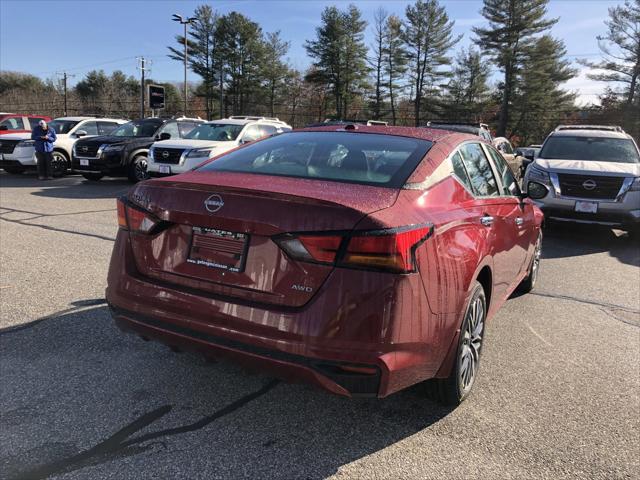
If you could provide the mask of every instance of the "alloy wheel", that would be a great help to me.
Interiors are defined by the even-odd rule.
[[[146,157],[141,156],[134,159],[134,173],[136,180],[140,181],[144,180],[148,178],[147,167],[148,163]]]
[[[52,172],[54,176],[58,177],[66,174],[68,167],[68,163],[66,157],[62,154],[58,152],[53,152],[52,155],[52,163],[51,161]]]
[[[459,390],[463,396],[472,388],[477,373],[484,330],[485,314],[485,307],[482,298],[476,298],[471,305],[467,312],[467,317],[464,323],[463,337],[458,360],[459,364],[458,369],[458,376]]]
[[[540,233],[537,240],[535,247],[532,263],[530,274],[531,278],[531,283],[533,287],[537,279],[539,269],[541,254],[542,234]]]

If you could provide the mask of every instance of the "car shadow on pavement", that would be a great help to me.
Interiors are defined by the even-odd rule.
[[[74,175],[70,175],[46,181],[39,180],[35,174],[27,173],[19,175],[14,175],[0,174],[0,186],[4,188],[41,188],[31,193],[32,195],[51,198],[72,199],[90,199],[115,198],[127,192],[133,185],[125,179],[119,178],[105,178],[96,182],[86,180],[79,176]]]
[[[612,229],[599,226],[576,224],[554,223],[548,225],[544,231],[543,258],[562,258],[579,256],[603,252],[607,252],[622,263],[635,266],[640,266],[640,242],[625,233],[616,234]]]
[[[162,345],[120,333],[113,324],[106,306],[92,306],[98,302],[90,301],[54,315],[16,328],[0,330],[0,365],[3,387],[0,393],[0,436],[3,447],[0,457],[0,477],[34,479],[81,471],[91,478],[101,478],[117,470],[119,478],[326,478],[345,465],[382,449],[428,427],[449,414],[450,410],[428,400],[416,386],[385,399],[345,399],[307,386],[288,384],[260,374],[250,374],[230,363],[208,363],[197,355],[172,353]]]

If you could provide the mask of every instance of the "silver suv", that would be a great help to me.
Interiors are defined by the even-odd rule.
[[[548,219],[596,224],[625,229],[632,233],[637,233],[640,225],[640,152],[634,139],[617,126],[574,125],[557,127],[546,139],[537,157],[528,167],[525,174],[524,185]]]

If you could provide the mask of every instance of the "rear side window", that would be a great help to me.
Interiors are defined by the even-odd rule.
[[[3,129],[5,130],[23,130],[24,128],[23,121],[21,117],[10,117],[0,122],[0,126],[7,127]]]
[[[82,130],[86,132],[88,136],[89,135],[98,135],[98,131],[97,124],[95,121],[88,121],[90,122],[85,122],[80,125],[78,129],[78,130]]]
[[[292,132],[268,138],[229,153],[214,161],[200,167],[198,171],[225,171],[326,180],[401,188],[433,143],[424,140],[386,135],[339,132]]]
[[[158,133],[158,135],[165,134],[169,134],[171,139],[175,139],[180,138],[180,136],[177,122],[167,122]],[[151,134],[147,136],[153,136],[153,133],[151,133]]]
[[[503,157],[494,149],[488,146],[487,149],[492,159],[498,173],[498,175],[501,179],[502,191],[502,195],[509,196],[514,196],[519,193],[519,189],[517,181],[510,167]]]
[[[247,129],[243,135],[243,138],[242,138],[244,142],[251,142],[256,140],[262,137],[262,133],[257,125],[252,125],[247,128]]]
[[[460,149],[460,152],[463,158],[464,165],[469,175],[473,188],[474,193],[479,196],[498,196],[499,194],[497,183],[491,166],[484,153],[480,145],[476,143],[471,143],[463,145]]]
[[[98,128],[98,134],[101,135],[107,135],[111,133],[118,125],[117,123],[113,122],[99,122],[101,121],[97,122]]]
[[[190,122],[179,122],[178,124],[180,135],[183,138],[191,132],[197,125],[196,123]]]
[[[454,173],[459,180],[466,186],[468,190],[472,192],[474,191],[470,180],[466,170],[463,163],[462,158],[459,152],[457,152],[451,157],[451,161]]]
[[[260,125],[261,136],[269,136],[274,134],[277,132],[277,128],[271,125]]]
[[[30,117],[28,119],[30,126],[32,129],[36,127],[39,123],[41,120],[45,120],[41,117]]]

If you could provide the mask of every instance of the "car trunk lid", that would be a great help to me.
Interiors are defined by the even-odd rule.
[[[332,266],[294,261],[271,238],[284,233],[351,230],[361,218],[369,213],[389,207],[394,203],[398,193],[395,189],[334,182],[223,172],[192,172],[180,176],[141,183],[129,196],[130,200],[164,222],[160,232],[152,235],[131,234],[132,245],[138,270],[144,275],[169,283],[245,302],[255,302],[285,307],[298,307],[307,303],[320,288],[332,270]]]

